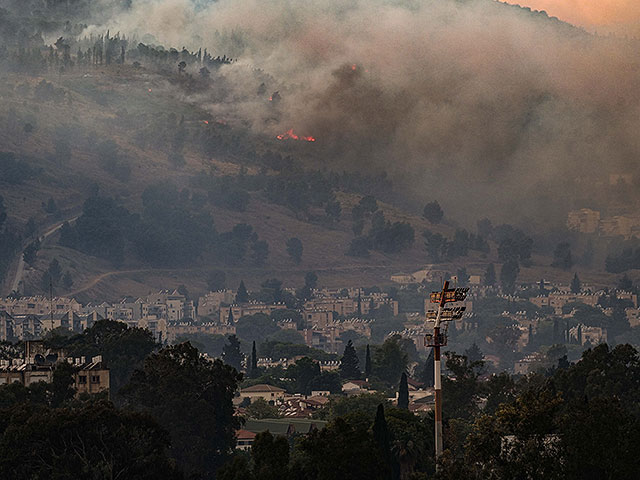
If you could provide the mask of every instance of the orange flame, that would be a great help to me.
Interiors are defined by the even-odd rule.
[[[353,72],[354,71],[357,69],[357,65],[356,64],[352,64],[351,68]]]
[[[311,136],[300,136],[294,133],[293,129],[289,129],[288,131],[275,137],[279,140],[285,140],[289,139],[298,140],[303,140],[309,142],[314,142],[316,141],[315,137]]]

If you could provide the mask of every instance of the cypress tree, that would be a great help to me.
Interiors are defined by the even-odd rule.
[[[342,378],[347,379],[356,379],[360,378],[361,373],[359,369],[359,363],[356,351],[351,340],[350,339],[345,347],[343,357],[341,358],[340,369],[340,374]]]
[[[379,451],[389,468],[389,474],[388,479],[393,480],[399,478],[399,467],[394,460],[391,451],[390,440],[390,436],[384,414],[384,408],[382,404],[378,404],[373,430],[374,439],[378,447]]]
[[[576,272],[573,279],[571,283],[571,289],[572,293],[577,294],[579,294],[581,290],[581,282]]]
[[[398,398],[397,402],[398,408],[408,410],[409,404],[409,394],[407,377],[405,372],[403,372],[400,381],[398,392]]]
[[[368,343],[366,347],[365,366],[365,377],[368,379],[370,377],[372,368],[371,358],[370,351],[370,347]]]
[[[252,346],[251,361],[251,369],[250,371],[251,375],[255,375],[258,371],[257,360],[256,343],[254,339]]]
[[[249,299],[247,290],[246,288],[243,280],[241,280],[241,281],[236,294],[235,302],[239,304],[242,303],[247,303]]]
[[[229,307],[229,312],[227,321],[228,325],[233,325],[234,321],[233,313],[232,311],[232,307]]]
[[[434,353],[432,348],[422,370],[420,376],[420,380],[428,387],[434,387],[434,375],[435,377],[434,368]]]

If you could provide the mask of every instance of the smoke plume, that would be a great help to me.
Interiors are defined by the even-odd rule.
[[[246,118],[256,132],[275,136],[293,128],[297,134],[316,137],[312,149],[325,165],[365,170],[386,169],[405,190],[419,201],[436,198],[447,208],[466,212],[469,219],[484,215],[502,219],[563,218],[566,209],[580,205],[582,197],[594,198],[593,187],[614,172],[635,172],[640,150],[640,91],[637,44],[627,40],[599,37],[542,15],[488,0],[463,1],[445,0],[321,0],[221,0],[214,3],[183,0],[133,0],[130,7],[102,24],[88,28],[134,33],[169,46],[203,47],[239,59],[234,64],[222,66],[221,73],[234,88],[233,103],[208,102],[216,113],[229,109]],[[255,93],[266,76],[269,93],[278,89],[282,99],[277,107]]]

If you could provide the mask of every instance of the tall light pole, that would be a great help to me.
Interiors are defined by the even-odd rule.
[[[425,346],[431,346],[434,350],[434,378],[435,400],[435,452],[436,462],[443,452],[442,423],[442,400],[441,377],[441,346],[447,346],[447,335],[440,332],[441,322],[456,320],[462,318],[466,307],[462,306],[449,308],[445,308],[446,304],[452,302],[458,302],[464,300],[469,288],[461,288],[449,289],[449,282],[445,281],[441,292],[432,292],[430,298],[430,302],[438,305],[437,311],[426,311],[427,320],[435,320],[433,335],[428,334],[425,339]]]

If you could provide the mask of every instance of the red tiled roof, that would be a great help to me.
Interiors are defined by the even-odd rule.
[[[256,433],[246,430],[242,429],[236,431],[236,438],[239,440],[246,440],[253,439],[256,437]]]

